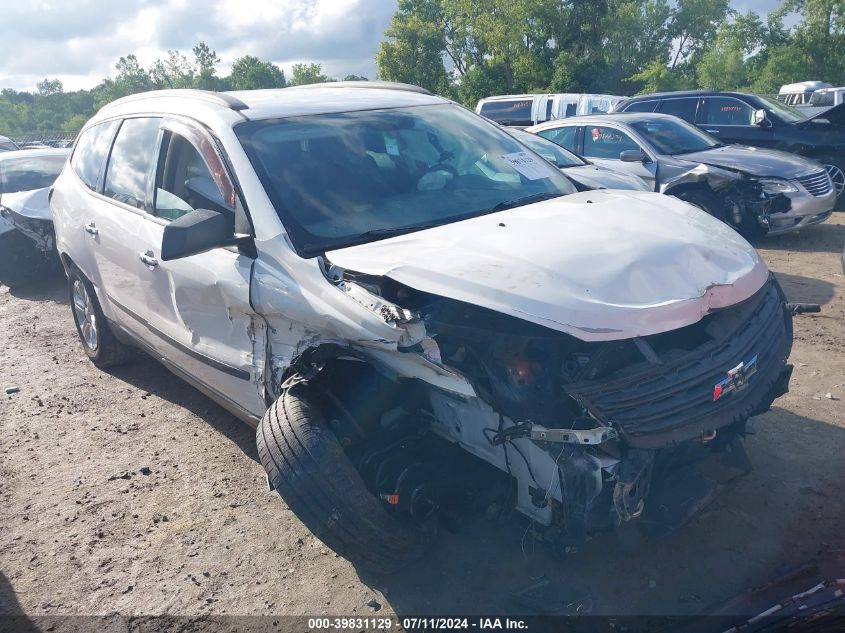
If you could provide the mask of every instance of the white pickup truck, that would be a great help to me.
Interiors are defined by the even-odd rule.
[[[560,93],[556,94],[532,94],[492,96],[480,100],[476,107],[476,113],[505,126],[522,128],[538,124],[550,120],[582,115],[610,112],[616,104],[626,98],[621,96],[601,94]]]

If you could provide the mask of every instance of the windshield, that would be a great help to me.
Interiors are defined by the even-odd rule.
[[[61,171],[67,159],[67,155],[54,155],[56,156],[24,157],[0,161],[0,193],[6,193],[35,190],[50,186],[55,180]]]
[[[551,141],[531,133],[518,130],[509,130],[509,133],[522,143],[526,145],[532,150],[559,168],[564,168],[576,166],[582,166],[588,164],[586,161]]]
[[[495,125],[453,104],[437,105],[328,114],[243,123],[234,128],[300,254],[309,255],[435,225],[444,224],[549,197],[576,192],[575,188],[560,172]]]
[[[806,120],[807,118],[801,111],[774,98],[757,94],[757,97],[760,101],[762,106],[770,113],[772,113],[782,120],[788,123],[794,123]]]
[[[716,139],[690,124],[680,119],[672,118],[668,119],[651,119],[631,122],[630,126],[651,143],[659,153],[667,155],[685,154],[714,148],[721,145]]]

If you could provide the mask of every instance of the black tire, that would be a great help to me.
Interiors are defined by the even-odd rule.
[[[403,522],[388,513],[380,500],[370,493],[324,418],[316,402],[315,389],[300,385],[287,390],[266,412],[258,427],[256,436],[258,453],[271,485],[300,520],[327,546],[363,569],[380,574],[394,573],[423,556],[436,534],[436,525],[433,521],[424,525]]]
[[[840,190],[833,210],[840,211],[845,211],[845,159],[838,157],[829,156],[816,159],[823,164],[826,170],[831,177],[834,186]]]
[[[704,211],[710,215],[721,221],[729,224],[725,210],[723,205],[716,195],[705,189],[689,189],[674,196]]]
[[[114,336],[102,311],[93,287],[80,271],[71,267],[68,271],[68,292],[71,310],[78,335],[87,356],[97,368],[105,368],[124,364],[133,360],[138,356],[138,349],[121,342]],[[78,298],[75,294],[76,284],[81,284],[90,302],[89,315],[93,320],[96,337],[96,342],[92,344],[91,338],[84,330],[84,325],[81,321]]]

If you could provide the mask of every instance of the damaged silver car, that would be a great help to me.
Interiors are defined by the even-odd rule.
[[[71,151],[67,149],[46,149],[11,151],[0,154],[0,281],[8,285],[16,285],[33,279],[44,273],[61,270],[55,251],[53,224],[48,201],[48,189],[61,171]]]
[[[837,192],[824,166],[811,159],[781,151],[724,143],[683,120],[671,115],[651,113],[618,113],[607,115],[575,118],[546,123],[527,129],[600,165],[613,169],[624,169],[648,182],[655,191],[680,198],[727,223],[747,237],[785,233],[823,222],[831,216],[837,197]]]
[[[270,485],[309,528],[331,548],[365,568],[390,572],[420,557],[442,526],[469,509],[514,508],[534,523],[538,535],[560,549],[627,523],[669,533],[711,500],[720,483],[699,473],[696,464],[717,456],[730,475],[748,469],[742,442],[748,418],[763,412],[789,387],[792,320],[780,287],[752,247],[730,227],[680,200],[648,192],[576,189],[560,171],[490,122],[445,99],[414,87],[376,82],[341,83],[255,92],[160,91],[123,98],[103,108],[84,128],[52,195],[58,249],[67,272],[72,311],[84,352],[99,367],[127,362],[139,347],[256,429],[258,452]]]

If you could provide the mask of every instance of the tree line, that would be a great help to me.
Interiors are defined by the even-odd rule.
[[[488,95],[531,92],[588,92],[627,95],[653,91],[698,88],[774,93],[783,84],[814,78],[845,86],[845,0],[785,0],[764,18],[752,11],[740,14],[731,8],[729,0],[401,0],[375,57],[379,78],[419,85],[471,106]],[[73,133],[102,105],[128,94],[160,88],[196,88],[214,90],[273,88],[331,81],[316,63],[293,65],[290,79],[276,64],[247,54],[235,61],[228,76],[218,76],[219,57],[205,42],[199,42],[188,55],[175,49],[146,69],[132,53],[118,59],[114,74],[92,89],[65,92],[59,79],[43,79],[34,93],[5,89],[0,92],[0,134],[13,135],[35,130],[63,130]],[[367,79],[348,74],[343,80]]]
[[[585,92],[630,95],[644,92],[698,88],[773,93],[783,84],[814,78],[845,86],[845,2],[841,0],[785,0],[764,19],[755,12],[739,13],[731,8],[729,0],[480,0],[401,0],[376,57],[380,78],[417,84],[473,106],[479,98],[495,94],[543,92]]]
[[[191,49],[190,57],[177,50],[170,50],[165,58],[157,60],[151,67],[144,68],[133,53],[120,58],[115,65],[116,74],[105,79],[91,90],[64,91],[62,82],[57,79],[45,79],[39,82],[34,93],[6,88],[0,91],[0,134],[12,137],[32,131],[62,131],[74,133],[102,106],[118,98],[143,91],[172,88],[192,88],[218,91],[248,89],[273,88],[336,81],[323,73],[321,65],[314,63],[293,65],[290,79],[286,78],[284,71],[272,62],[263,60],[251,55],[242,56],[235,61],[228,76],[218,76],[219,56],[204,42],[200,42]],[[362,76],[348,75],[343,80],[367,80]]]

